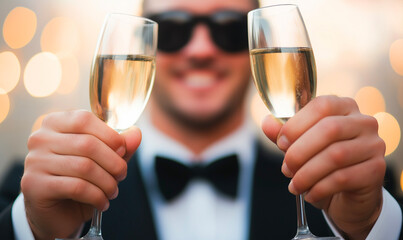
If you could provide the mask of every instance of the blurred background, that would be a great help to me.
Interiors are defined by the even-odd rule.
[[[141,0],[37,0],[33,1],[19,0],[1,0],[0,8],[0,178],[14,161],[23,161],[27,152],[26,143],[28,136],[39,127],[44,116],[51,112],[82,108],[89,110],[88,87],[89,71],[99,32],[105,16],[108,12],[120,12],[141,15]],[[376,117],[379,124],[379,133],[387,145],[386,154],[387,162],[396,175],[396,185],[403,194],[403,147],[400,143],[403,115],[403,0],[374,1],[370,0],[329,0],[323,1],[311,0],[289,1],[261,0],[261,6],[287,2],[299,5],[310,35],[316,59],[318,76],[318,95],[331,94],[355,98],[362,112]],[[250,115],[258,128],[261,120],[268,112],[255,92],[253,87],[250,97]]]

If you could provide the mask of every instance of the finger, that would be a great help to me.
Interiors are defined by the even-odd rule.
[[[386,165],[383,157],[377,157],[369,160],[334,172],[317,183],[309,190],[305,196],[305,200],[312,203],[318,202],[326,198],[328,198],[342,192],[345,193],[352,193],[357,197],[356,201],[360,201],[359,197],[366,197],[368,193],[374,190],[374,188],[379,188],[382,186]]]
[[[335,172],[363,162],[374,157],[382,158],[383,141],[374,138],[370,139],[358,138],[353,140],[341,141],[331,145],[323,151],[316,155],[300,168],[295,174],[292,180],[291,192],[295,194],[300,194],[306,192],[323,179]],[[364,140],[367,143],[363,144]]]
[[[305,132],[326,116],[331,116],[338,115],[345,116],[350,114],[359,112],[358,107],[354,100],[347,98],[341,98],[334,96],[321,96],[314,99],[310,102],[285,123],[279,134],[279,139],[278,144],[279,148],[286,152],[289,146]]]
[[[82,179],[70,177],[62,176],[41,175],[33,173],[25,174],[22,180],[22,185],[24,191],[24,195],[28,196],[34,194],[37,196],[42,196],[42,201],[72,200],[82,204],[89,204],[102,211],[108,210],[109,205],[109,201],[102,190],[96,186]],[[32,193],[33,189],[35,189],[35,193]]]
[[[79,178],[61,177],[62,176],[54,178],[52,181],[47,181],[48,183],[49,190],[54,192],[55,197],[58,197],[64,199],[70,199],[74,201],[82,203],[89,204],[101,211],[107,210],[109,206],[109,201],[102,190],[96,186],[86,181]]]
[[[110,147],[115,151],[122,157],[125,153],[125,146],[124,139],[114,130],[107,125],[101,120],[92,113],[88,111],[82,110],[77,111],[59,112],[50,114],[44,119],[42,124],[45,128],[49,128],[57,132],[63,133],[82,134],[87,134],[92,135],[98,138]]]
[[[118,183],[112,175],[105,171],[105,170],[92,160],[88,158],[78,156],[58,155],[51,155],[53,156],[46,155],[41,158],[41,161],[36,161],[31,163],[30,166],[33,171],[44,172],[49,175],[58,176],[63,176],[76,178],[80,178],[91,183],[95,185],[103,191],[107,198],[112,199],[116,198],[118,193]],[[30,161],[31,155],[26,161]]]
[[[124,137],[125,142],[126,146],[126,153],[124,157],[124,159],[126,159],[128,161],[137,149],[139,146],[141,142],[142,136],[140,129],[135,126],[134,126],[120,134]]]
[[[78,156],[91,159],[102,168],[113,176],[120,181],[126,176],[127,167],[127,163],[121,157],[102,141],[92,135],[84,134],[60,134],[52,132],[47,134],[51,136],[52,141],[49,141],[47,145],[50,151],[58,155]]]
[[[344,141],[360,137],[363,141],[360,146],[366,146],[372,144],[372,138],[375,138],[376,141],[380,140],[377,136],[377,123],[375,119],[369,116],[354,114],[356,115],[342,116],[333,116],[327,117],[321,120],[315,125],[309,129],[298,138],[288,149],[285,155],[283,167],[285,173],[288,173],[290,177],[303,165],[321,151],[322,151],[327,147],[339,141]],[[330,150],[337,150],[336,154],[340,154],[341,148],[333,148]],[[347,152],[352,146],[347,146],[345,148]]]
[[[282,123],[276,119],[275,119],[273,115],[268,115],[263,119],[262,124],[262,129],[265,134],[272,142],[276,143],[278,135],[282,126]]]

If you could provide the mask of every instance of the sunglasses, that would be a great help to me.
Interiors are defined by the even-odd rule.
[[[158,35],[158,49],[161,51],[171,53],[178,51],[185,46],[191,38],[193,30],[197,24],[203,23],[208,26],[213,42],[221,49],[230,53],[236,53],[248,49],[247,28],[247,17],[246,13],[227,10],[216,12],[210,15],[193,15],[187,12],[181,11],[171,11],[145,16],[157,22],[159,26]]]

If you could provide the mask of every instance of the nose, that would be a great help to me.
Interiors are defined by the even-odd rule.
[[[207,58],[213,56],[217,53],[218,49],[214,43],[212,39],[210,31],[208,27],[204,24],[198,24],[194,29],[191,38],[188,43],[183,50],[185,54],[186,54],[193,57],[202,58]]]

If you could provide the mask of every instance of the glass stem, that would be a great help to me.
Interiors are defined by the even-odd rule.
[[[297,236],[306,235],[311,235],[308,225],[305,212],[305,206],[304,197],[302,194],[296,196],[297,214]]]
[[[102,216],[102,212],[98,210],[95,207],[92,220],[90,229],[86,235],[86,237],[100,237],[102,236],[101,229]]]

